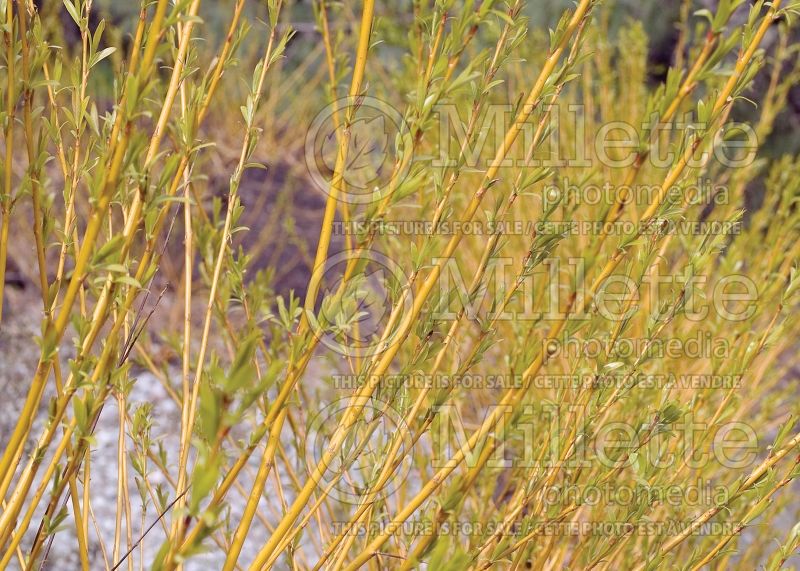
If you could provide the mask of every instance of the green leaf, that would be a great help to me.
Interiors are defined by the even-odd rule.
[[[80,27],[82,27],[81,18],[78,12],[77,8],[73,2],[69,0],[62,0],[70,16],[76,24]]]
[[[116,47],[108,47],[93,55],[90,61],[89,68],[94,67],[98,63],[109,56],[116,51]]]

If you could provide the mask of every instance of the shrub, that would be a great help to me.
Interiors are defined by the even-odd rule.
[[[722,0],[713,12],[683,1],[673,64],[663,75],[650,63],[646,28],[633,20],[612,31],[609,5],[580,0],[545,32],[529,24],[523,2],[415,2],[392,5],[313,3],[314,10],[274,0],[265,7],[239,0],[204,11],[199,0],[143,1],[136,20],[105,24],[91,0],[64,0],[62,5],[2,0],[4,133],[0,284],[11,261],[39,287],[42,319],[36,364],[0,461],[0,568],[41,566],[54,551],[76,554],[82,568],[211,566],[225,568],[546,568],[782,568],[800,543],[789,487],[799,473],[795,363],[800,171],[795,157],[763,149],[799,76],[792,4]],[[9,296],[1,319],[21,316],[28,299]],[[107,517],[92,508],[113,488],[116,499]],[[749,103],[758,110],[752,122],[735,120]]]

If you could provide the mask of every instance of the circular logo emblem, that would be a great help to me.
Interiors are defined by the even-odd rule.
[[[311,178],[322,191],[329,195],[340,150],[340,141],[346,141],[345,160],[339,192],[336,199],[351,204],[368,204],[378,199],[394,177],[398,185],[407,175],[411,160],[404,160],[400,165],[395,159],[412,150],[409,128],[402,115],[388,103],[373,97],[343,97],[328,105],[317,114],[307,132],[305,142],[305,160]]]
[[[321,476],[320,488],[328,490],[330,495],[342,502],[352,504],[361,504],[366,493],[373,491],[376,498],[386,498],[398,489],[409,473],[411,464],[409,452],[412,447],[411,433],[402,415],[390,404],[379,400],[371,400],[363,409],[357,421],[350,429],[349,434]],[[321,410],[311,421],[306,437],[305,456],[309,466],[316,466],[330,445],[334,433],[339,426],[351,403],[350,398],[343,398],[332,403]],[[394,447],[397,451],[394,457],[403,459],[385,479],[381,485],[380,476],[386,456]]]
[[[311,329],[324,346],[342,355],[368,357],[383,351],[399,339],[399,326],[403,319],[411,310],[413,303],[413,294],[407,290],[407,277],[398,264],[386,256],[372,251],[345,251],[328,258],[325,263],[314,269],[310,282],[318,285],[319,310],[310,305],[316,302],[307,298],[305,307]],[[391,318],[395,303],[399,299],[395,317]],[[349,274],[349,279],[343,280],[344,276]]]

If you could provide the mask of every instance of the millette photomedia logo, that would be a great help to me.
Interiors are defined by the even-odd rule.
[[[409,128],[401,113],[387,103],[374,97],[342,97],[323,108],[312,121],[306,135],[304,150],[305,159],[309,174],[315,185],[328,195],[335,181],[337,189],[336,199],[349,204],[366,204],[378,200],[389,190],[403,181],[411,163],[411,140]],[[342,164],[339,181],[334,180],[337,164]]]
[[[316,300],[307,299],[305,309],[313,333],[324,346],[344,356],[370,357],[378,354],[400,340],[403,319],[411,312],[413,304],[413,292],[407,287],[408,277],[401,267],[389,257],[374,251],[360,250],[349,250],[332,255],[312,273],[311,282],[320,289]]]
[[[384,499],[394,493],[407,477],[410,470],[409,450],[412,446],[411,433],[402,415],[391,404],[378,400],[370,400],[364,407],[362,413],[350,429],[350,434],[319,478],[319,483],[330,497],[347,504],[359,504],[367,497]],[[330,446],[334,435],[352,404],[348,397],[335,401],[321,409],[311,421],[305,442],[304,455],[309,466],[317,466]],[[385,461],[387,454],[399,461],[387,465]]]

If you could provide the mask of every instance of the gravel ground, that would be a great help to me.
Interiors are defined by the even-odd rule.
[[[38,360],[38,348],[34,340],[40,320],[39,302],[25,292],[8,288],[6,306],[15,310],[6,312],[0,331],[0,448],[5,446],[24,403],[26,391]],[[103,409],[95,433],[95,443],[91,450],[91,504],[96,520],[90,524],[91,559],[94,569],[106,568],[98,536],[106,547],[108,559],[112,558],[111,548],[115,534],[118,479],[118,436],[119,410],[113,398]],[[159,380],[149,374],[134,374],[130,375],[136,380],[129,399],[131,403],[152,403],[153,435],[161,440],[170,460],[174,462],[177,455],[180,411]],[[43,569],[79,569],[74,529],[69,517],[63,530],[55,536]],[[128,488],[131,498],[132,537],[135,542],[142,533],[141,506],[133,469],[128,465]],[[221,569],[225,553],[217,552],[196,556],[184,567],[188,570]],[[164,537],[162,527],[156,526],[143,543],[144,568],[148,568]],[[258,542],[266,536],[266,528],[256,519],[251,532],[254,541],[246,543],[241,561],[249,561],[258,550]],[[235,523],[245,505],[239,494],[231,494],[230,517]],[[44,510],[35,513],[32,525],[22,544],[23,552],[29,546]],[[40,434],[46,408],[42,407],[34,424],[33,434]],[[156,511],[151,502],[147,510],[144,527],[148,527],[156,518]],[[142,552],[138,548],[131,558],[133,568],[138,569]],[[152,472],[151,479],[153,485],[167,482],[159,472]],[[45,404],[55,394],[51,382],[43,400]],[[251,464],[253,472],[257,469],[257,454]],[[249,487],[246,475],[239,479],[244,486]],[[123,553],[126,543],[124,526],[122,536]],[[70,355],[66,354],[61,356],[64,366]],[[13,559],[11,569],[18,569],[18,562]]]

